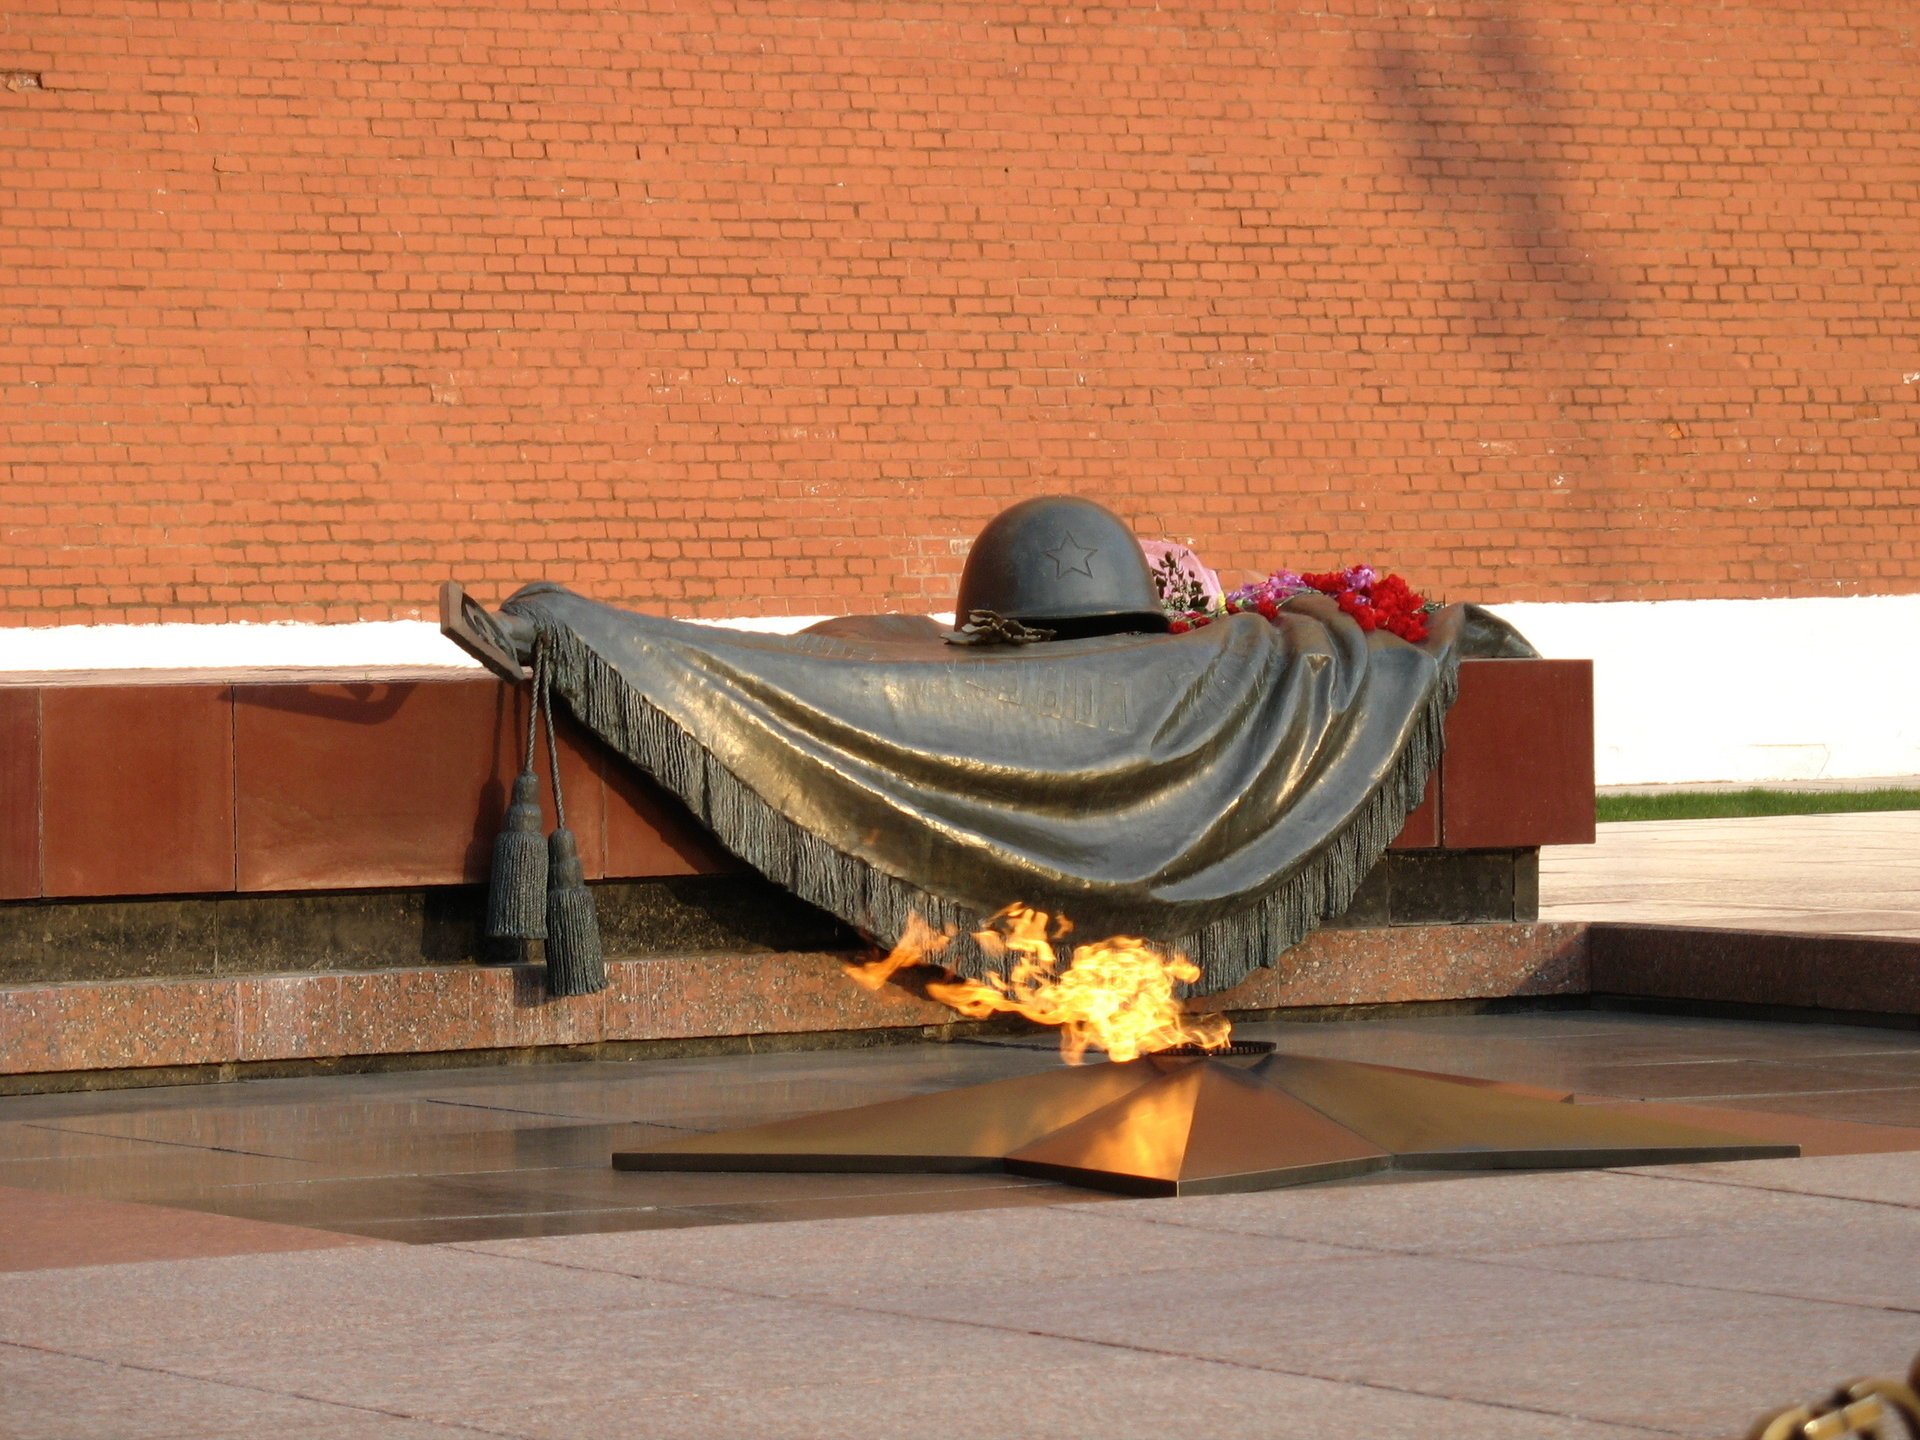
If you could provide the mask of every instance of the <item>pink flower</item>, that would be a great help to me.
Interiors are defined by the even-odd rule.
[[[1202,564],[1191,548],[1177,542],[1165,540],[1144,540],[1139,543],[1153,573],[1163,606],[1173,611],[1212,611],[1223,606],[1225,595],[1217,573]]]

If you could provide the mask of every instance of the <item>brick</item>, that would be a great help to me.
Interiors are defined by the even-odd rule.
[[[447,573],[502,590],[545,574],[642,607],[703,614],[946,608],[971,534],[1005,502],[1052,487],[1098,496],[1148,532],[1184,538],[1231,577],[1374,560],[1443,598],[1577,600],[1893,593],[1920,590],[1920,509],[1907,476],[1920,418],[1911,341],[1920,295],[1920,161],[1909,139],[1910,45],[1871,8],[1730,3],[1645,14],[1588,0],[1506,16],[1361,6],[1111,9],[1067,27],[1043,7],[986,0],[957,25],[932,10],[872,21],[859,6],[738,20],[716,8],[620,14],[616,45],[596,11],[457,0],[414,29],[379,11],[273,12],[244,0],[218,14],[106,26],[80,5],[36,7],[30,48],[0,56],[0,71],[39,74],[40,89],[1,89],[14,224],[0,250],[0,454],[0,534],[31,580],[0,575],[0,624],[382,618],[423,615]]]

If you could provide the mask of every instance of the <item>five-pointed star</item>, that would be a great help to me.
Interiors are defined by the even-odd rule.
[[[1056,578],[1072,573],[1080,573],[1092,578],[1090,562],[1098,550],[1080,545],[1068,531],[1063,540],[1053,548],[1044,552],[1056,565]]]

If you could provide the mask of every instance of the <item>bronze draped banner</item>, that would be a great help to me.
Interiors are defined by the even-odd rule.
[[[1198,993],[1230,986],[1339,912],[1418,802],[1441,749],[1443,716],[1455,689],[1462,609],[1440,611],[1422,645],[1362,630],[1319,595],[1290,600],[1277,623],[1239,615],[1180,636],[1117,636],[1019,646],[952,647],[930,620],[855,616],[792,637],[740,632],[628,612],[546,585],[523,588],[504,607],[541,630],[555,687],[589,729],[680,797],[727,847],[773,880],[890,945],[913,914],[964,933],[1003,905],[1019,901],[1072,918],[1079,939],[1127,932],[1187,953],[1203,970]],[[963,973],[981,973],[985,957],[964,941],[940,959]]]

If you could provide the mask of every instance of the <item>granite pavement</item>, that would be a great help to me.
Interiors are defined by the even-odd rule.
[[[1347,1434],[1381,1437],[1737,1436],[1761,1410],[1808,1398],[1848,1375],[1902,1371],[1920,1347],[1920,1150],[1920,1134],[1893,1120],[1920,1091],[1920,1033],[1570,1010],[1242,1027],[1301,1051],[1577,1089],[1588,1103],[1830,1108],[1847,1152],[1797,1160],[1588,1172],[1386,1179],[1255,1195],[1140,1201],[1005,1177],[641,1175],[608,1169],[607,1151],[628,1142],[1015,1074],[1058,1063],[1037,1043],[915,1045],[882,1050],[333,1077],[0,1100],[0,1435],[16,1440],[224,1440],[228,1437],[990,1437]]]

